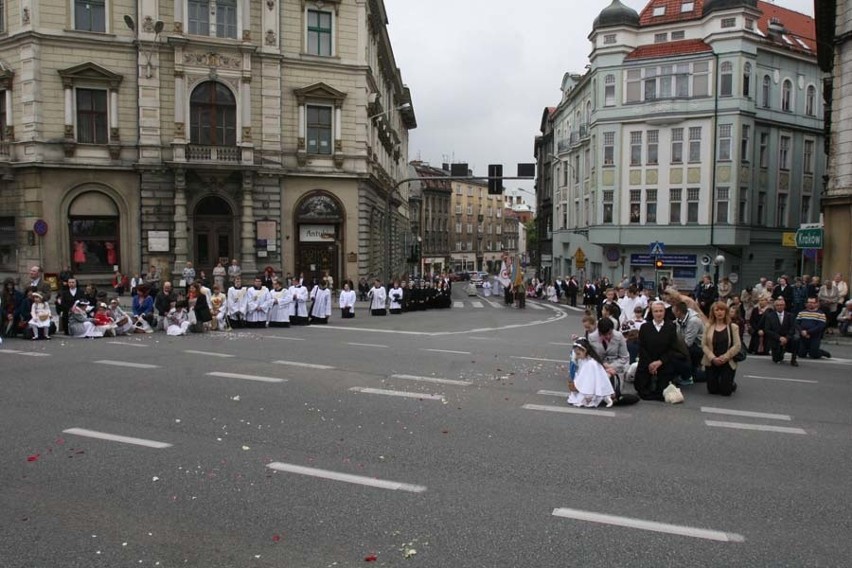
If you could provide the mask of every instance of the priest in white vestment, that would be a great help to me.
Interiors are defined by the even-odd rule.
[[[327,324],[331,313],[331,292],[328,288],[325,280],[322,280],[313,294],[313,303],[311,309],[311,324]]]
[[[291,308],[290,323],[293,325],[308,325],[308,320],[307,303],[309,298],[308,289],[301,283],[303,278],[293,278],[293,285],[288,289],[291,297]]]
[[[269,311],[271,304],[271,298],[268,289],[262,285],[262,281],[260,277],[255,277],[253,287],[246,289],[246,317],[247,327],[257,328],[266,326]]]
[[[367,292],[371,303],[370,310],[371,308],[371,315],[378,316],[383,316],[387,315],[386,309],[387,297],[387,293],[385,289],[382,285],[380,279],[376,279],[373,287]]]
[[[270,327],[290,327],[290,315],[292,312],[292,295],[290,291],[284,288],[282,282],[276,279],[273,285],[273,289],[270,294],[272,300],[268,318]]]
[[[246,303],[246,290],[242,285],[241,278],[238,276],[234,278],[234,285],[227,291],[227,301],[226,306],[227,316],[229,323],[232,328],[238,328],[245,327]]]

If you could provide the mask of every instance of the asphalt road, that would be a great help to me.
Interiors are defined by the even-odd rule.
[[[686,388],[684,405],[643,402],[627,408],[565,412],[565,359],[581,313],[566,308],[535,304],[525,310],[505,309],[494,299],[467,298],[457,289],[455,309],[373,318],[361,310],[353,321],[333,317],[330,325],[175,337],[159,334],[100,340],[6,341],[0,348],[0,453],[0,567],[315,567],[364,565],[446,567],[653,566],[851,566],[852,428],[852,347],[833,345],[831,361],[805,361],[796,369],[751,356],[738,370],[739,391],[731,398],[708,396],[701,385]]]

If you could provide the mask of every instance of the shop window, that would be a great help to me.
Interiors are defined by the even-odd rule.
[[[11,216],[2,216],[0,219],[0,269],[13,271],[15,269],[16,259],[15,217]]]
[[[84,217],[71,216],[69,220],[69,231],[71,248],[72,270],[77,273],[89,273],[112,272],[115,266],[120,266],[119,217],[88,216]]]

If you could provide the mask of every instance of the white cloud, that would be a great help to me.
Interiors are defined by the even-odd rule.
[[[436,165],[448,159],[469,162],[476,174],[485,175],[488,163],[503,163],[506,176],[514,173],[516,162],[533,162],[533,146],[544,108],[559,104],[561,79],[566,72],[583,72],[591,49],[587,38],[594,19],[610,0],[534,0],[527,2],[512,0],[385,0],[393,49],[405,83],[411,88],[418,126],[411,134],[410,159],[420,158]],[[777,5],[813,15],[813,0],[778,0]],[[647,3],[643,0],[622,0],[638,12]],[[507,182],[505,186],[532,189],[532,182]]]

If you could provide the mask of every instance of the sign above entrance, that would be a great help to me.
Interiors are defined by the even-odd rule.
[[[300,225],[300,242],[334,242],[336,238],[336,229],[335,225]]]

